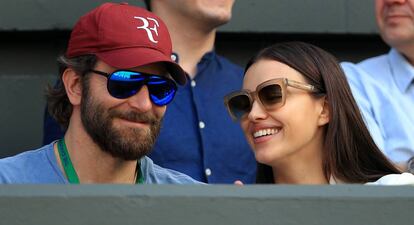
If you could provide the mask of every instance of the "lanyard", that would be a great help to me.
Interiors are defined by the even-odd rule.
[[[80,184],[79,179],[71,161],[64,139],[63,138],[58,141],[57,145],[60,158],[66,175],[70,184]],[[144,183],[144,179],[141,171],[139,162],[137,162],[137,166],[136,171],[137,177],[135,183],[138,184],[142,184]]]

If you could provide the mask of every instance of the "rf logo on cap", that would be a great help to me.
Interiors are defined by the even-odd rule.
[[[147,33],[149,40],[154,43],[158,43],[158,40],[155,40],[152,31],[158,38],[158,32],[157,28],[159,27],[159,24],[157,20],[153,18],[148,17],[146,18],[141,17],[137,16],[133,17],[136,19],[140,19],[143,23],[143,25],[142,26],[138,26],[137,29],[144,29]],[[150,23],[150,21],[154,23],[154,25],[153,27],[149,27]]]

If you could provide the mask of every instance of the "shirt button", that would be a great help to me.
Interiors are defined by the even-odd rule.
[[[206,176],[210,176],[212,172],[211,173],[211,169],[207,168],[206,170],[205,168],[205,172]]]
[[[205,129],[205,123],[201,121],[199,123],[199,128],[203,129],[204,127]]]
[[[191,82],[191,87],[195,87],[196,85],[196,83],[193,79]]]
[[[171,56],[171,60],[177,63],[177,58],[178,58],[176,54],[172,53]]]

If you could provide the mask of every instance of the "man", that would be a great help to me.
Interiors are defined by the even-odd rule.
[[[166,26],[158,17],[143,9],[125,4],[105,3],[79,19],[72,32],[66,54],[59,58],[60,68],[60,84],[48,91],[48,104],[51,114],[66,130],[64,138],[38,149],[0,160],[0,183],[197,183],[196,181],[183,174],[157,166],[145,155],[149,153],[159,132],[161,120],[166,110],[166,106],[172,99],[176,91],[176,85],[173,79],[180,84],[184,84],[186,80],[185,73],[178,65],[171,61],[171,41]]]
[[[238,90],[242,85],[242,69],[214,52],[214,45],[217,27],[230,21],[234,0],[213,1],[207,0],[145,0],[146,6],[165,21],[170,32],[173,44],[176,60],[188,74],[191,80],[186,86],[180,87],[174,102],[170,104],[166,113],[160,135],[150,156],[159,165],[182,172],[200,181],[211,183],[232,183],[236,180],[240,180],[244,183],[254,183],[256,166],[253,153],[245,140],[238,123],[233,123],[227,114],[223,101],[224,95],[234,90]],[[45,117],[45,144],[50,142],[61,136],[60,130],[49,117]]]
[[[245,183],[253,183],[255,179],[255,173],[256,165],[253,153],[245,140],[238,123],[233,123],[227,113],[223,101],[224,96],[231,91],[239,89],[242,85],[243,73],[241,68],[215,53],[214,46],[217,28],[230,20],[234,0],[211,1],[207,0],[151,0],[146,2],[152,11],[164,20],[170,32],[173,44],[173,50],[177,57],[177,61],[189,75],[190,82],[179,88],[175,101],[170,105],[166,113],[160,135],[150,156],[157,164],[182,172],[200,181],[211,183],[232,183],[236,180],[240,180]]]
[[[391,51],[387,54],[371,58],[363,61],[357,64],[343,63],[342,65],[348,78],[350,84],[355,97],[363,114],[371,134],[378,145],[389,158],[404,170],[411,169],[406,166],[412,164],[411,171],[414,171],[414,165],[410,160],[414,155],[414,36],[414,0],[376,0],[376,20],[381,36],[386,43],[391,46]]]

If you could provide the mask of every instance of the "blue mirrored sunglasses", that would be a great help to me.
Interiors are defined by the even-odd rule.
[[[101,71],[93,70],[89,71],[107,77],[107,88],[110,95],[116,98],[120,99],[124,99],[132,96],[139,92],[140,89],[145,85],[147,86],[149,93],[150,99],[155,105],[162,106],[169,104],[173,99],[177,90],[177,86],[174,81],[166,77],[157,75],[140,72],[125,70],[118,70],[111,73],[106,73]]]

